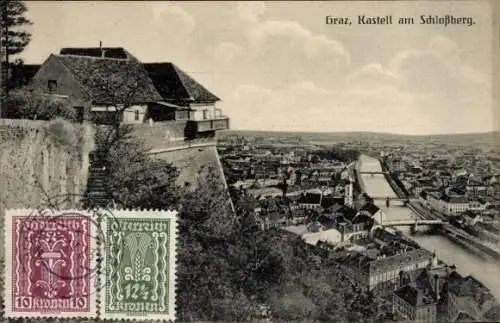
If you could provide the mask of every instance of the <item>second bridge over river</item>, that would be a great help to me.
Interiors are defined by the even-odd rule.
[[[409,226],[430,225],[440,225],[447,222],[437,219],[402,219],[398,220],[385,220],[379,225],[389,227],[398,226]]]
[[[406,205],[413,202],[418,202],[418,200],[417,198],[413,198],[403,197],[403,198],[395,196],[370,196],[368,195],[369,198],[374,201],[384,201],[386,202],[386,206],[389,207],[391,204],[391,202],[398,201],[403,203],[403,205]]]
[[[365,174],[372,175],[383,174],[381,175],[389,174],[389,172],[383,171],[360,171],[359,174]]]

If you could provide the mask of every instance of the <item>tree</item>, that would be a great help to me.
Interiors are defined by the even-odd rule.
[[[227,276],[230,271],[230,265],[224,255],[227,251],[227,239],[233,232],[237,220],[231,212],[227,195],[223,184],[217,177],[216,170],[208,169],[203,176],[198,177],[198,185],[194,191],[188,192],[183,196],[178,229],[179,227],[178,276],[178,287],[179,293],[177,297],[180,321],[205,320],[226,320],[231,321],[232,311],[225,299],[232,292],[231,283]]]
[[[3,19],[0,19],[1,39],[2,46],[5,46],[5,54],[6,66],[8,69],[10,62],[10,56],[21,53],[29,43],[31,39],[31,33],[24,29],[33,23],[25,17],[27,10],[27,8],[23,1],[15,0],[0,0],[0,13]]]
[[[176,182],[179,172],[172,164],[167,161],[150,157],[148,148],[143,141],[133,136],[130,126],[123,125],[119,128],[121,135],[111,141],[104,143],[105,149],[104,164],[107,170],[107,190],[109,194],[118,205],[123,208],[154,209],[167,209],[178,208],[181,196],[181,188],[177,186]],[[107,133],[101,128],[97,135],[98,141],[103,141],[102,137]]]
[[[28,87],[24,87],[10,92],[5,102],[5,109],[3,112],[3,116],[7,118],[17,119],[44,120],[51,120],[57,118],[63,118],[72,121],[76,121],[76,114],[74,110],[65,99],[48,96],[38,91]]]
[[[134,58],[130,58],[122,60],[88,60],[84,62],[82,70],[85,78],[85,83],[87,88],[91,89],[90,99],[93,103],[110,108],[109,112],[112,116],[110,124],[114,126],[114,135],[116,138],[120,137],[120,131],[124,112],[131,107],[138,104],[144,104],[144,102],[160,101],[162,98],[156,90],[147,72],[142,64]],[[99,119],[94,121],[100,123]]]

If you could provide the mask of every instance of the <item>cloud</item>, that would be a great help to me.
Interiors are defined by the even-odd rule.
[[[411,93],[420,94],[440,93],[445,94],[455,87],[453,84],[457,82],[456,76],[454,70],[450,64],[439,56],[432,52],[422,51],[418,51],[410,52],[408,51],[396,57],[397,72],[400,77],[403,89]]]
[[[266,10],[266,7],[264,2],[258,1],[254,1],[256,2],[238,2],[236,9],[237,15],[247,21],[253,22],[257,22],[259,19],[261,15],[263,15]]]
[[[291,21],[266,21],[255,27],[249,34],[250,44],[255,48],[261,48],[267,46],[271,46],[273,42],[280,39],[285,40],[279,43],[285,45],[284,50],[288,51],[292,50],[310,59],[313,59],[323,55],[331,55],[331,59],[342,64],[349,65],[350,61],[350,55],[344,47],[341,42],[330,39],[323,35],[313,33],[298,23]]]
[[[491,75],[478,71],[461,59],[460,48],[457,43],[448,38],[442,36],[438,36],[431,39],[426,46],[418,49],[411,49],[402,51],[396,54],[389,64],[389,70],[396,75],[398,82],[398,88],[411,98],[411,114],[420,120],[427,120],[427,127],[442,132],[463,132],[485,130],[491,129],[492,110],[491,89]]]
[[[223,63],[228,63],[232,61],[236,58],[243,53],[243,48],[239,45],[235,44],[231,42],[221,42],[215,49],[213,54],[216,61]]]
[[[390,68],[392,72],[400,76],[409,90],[429,92],[440,92],[444,94],[448,94],[463,87],[467,87],[475,84],[488,87],[490,83],[489,75],[479,72],[466,63],[461,61],[460,56],[460,49],[457,43],[443,36],[436,36],[429,41],[427,48],[406,50],[397,53],[390,63]]]
[[[428,50],[433,53],[434,53],[442,58],[447,60],[455,64],[459,63],[460,59],[460,49],[457,43],[448,38],[441,36],[436,36],[429,41],[428,46]]]
[[[374,91],[378,90],[377,89],[389,86],[396,86],[398,81],[398,76],[393,72],[388,69],[383,67],[380,63],[372,63],[363,66],[360,68],[350,73],[347,77],[347,82],[349,86],[353,89],[364,89]]]
[[[271,86],[291,82],[306,80],[312,81],[323,86],[334,86],[339,82],[343,82],[345,72],[349,66],[351,61],[349,52],[340,41],[329,38],[322,34],[314,33],[297,22],[270,20],[255,25],[247,31],[247,48],[245,48],[245,61],[241,64],[247,64],[248,70],[259,71],[266,74],[261,75],[261,81]]]
[[[152,4],[153,14],[155,21],[159,22],[168,27],[171,32],[175,33],[179,33],[188,34],[193,32],[196,26],[196,22],[193,16],[190,14],[180,6],[176,4],[164,2],[156,2]]]
[[[238,67],[247,66],[245,73],[261,76],[250,80],[236,77],[233,81],[234,87],[221,95],[224,97],[224,108],[231,117],[233,127],[241,129],[277,129],[289,131],[372,131],[414,134],[478,131],[491,128],[492,113],[488,77],[460,59],[460,49],[455,42],[441,36],[433,39],[419,47],[398,52],[385,65],[375,61],[356,68],[350,64],[349,53],[342,43],[329,39],[323,35],[314,33],[297,23],[285,21],[267,21],[251,27],[248,36],[248,49],[242,44],[223,43],[218,46],[219,57],[233,57],[232,52],[238,53]]]
[[[272,89],[257,85],[242,85],[235,91],[234,96],[229,96],[226,101],[227,109],[235,108],[232,114],[232,123],[235,127],[245,129],[276,129],[294,131],[354,131],[358,130],[379,131],[387,131],[387,123],[393,123],[395,127],[404,128],[400,125],[406,124],[406,128],[400,130],[407,133],[417,128],[418,124],[409,126],[407,122],[409,98],[394,88],[385,88],[376,93],[368,91],[353,91],[343,88],[328,89],[320,86],[309,80],[295,83],[286,84],[281,87]]]

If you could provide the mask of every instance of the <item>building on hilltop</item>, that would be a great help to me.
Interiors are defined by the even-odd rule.
[[[222,115],[221,109],[216,108],[216,104],[220,99],[178,67],[172,63],[143,63],[123,48],[95,47],[93,48],[62,48],[59,54],[51,54],[41,66],[33,65],[18,68],[14,73],[13,82],[19,86],[30,84],[35,90],[47,95],[66,98],[77,113],[78,119],[100,124],[114,124],[118,122],[130,124],[154,124],[160,122],[170,122],[175,133],[173,137],[183,137],[187,139],[214,137],[217,130],[229,129],[229,118]]]
[[[192,78],[178,67],[172,63],[146,63],[144,65],[156,88],[162,97],[162,101],[151,107],[153,114],[153,119],[158,118],[164,119],[167,113],[170,120],[174,119],[188,120],[188,132],[192,132],[194,136],[201,136],[212,135],[214,131],[226,129],[230,126],[228,117],[224,116],[221,109],[216,108],[216,102],[221,100]]]
[[[149,105],[162,99],[154,86],[142,64],[135,60],[71,55],[50,55],[32,79],[32,85],[36,90],[49,95],[55,95],[67,98],[81,121],[86,120],[99,124],[115,124],[117,120],[122,123],[142,123],[146,122]],[[119,109],[125,109],[120,117]]]

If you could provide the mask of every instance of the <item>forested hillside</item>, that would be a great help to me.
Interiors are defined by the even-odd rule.
[[[111,167],[110,183],[114,192],[125,192],[114,196],[119,206],[129,208],[156,208],[161,209],[180,208],[177,280],[177,316],[180,321],[246,321],[269,316],[277,321],[322,320],[338,322],[374,318],[386,312],[381,307],[382,301],[373,295],[361,293],[337,268],[333,262],[310,249],[303,241],[280,230],[260,231],[254,223],[251,212],[240,212],[245,201],[235,201],[237,213],[232,209],[227,190],[221,182],[216,169],[200,169],[206,176],[200,176],[195,191],[190,191],[175,186],[177,171],[174,166],[164,161],[151,161],[138,140],[128,135],[114,142],[110,155],[115,162]],[[124,169],[136,169],[133,165],[140,166],[140,175],[126,173]],[[134,195],[124,194],[131,188],[137,188]],[[132,155],[127,147],[134,147]]]

